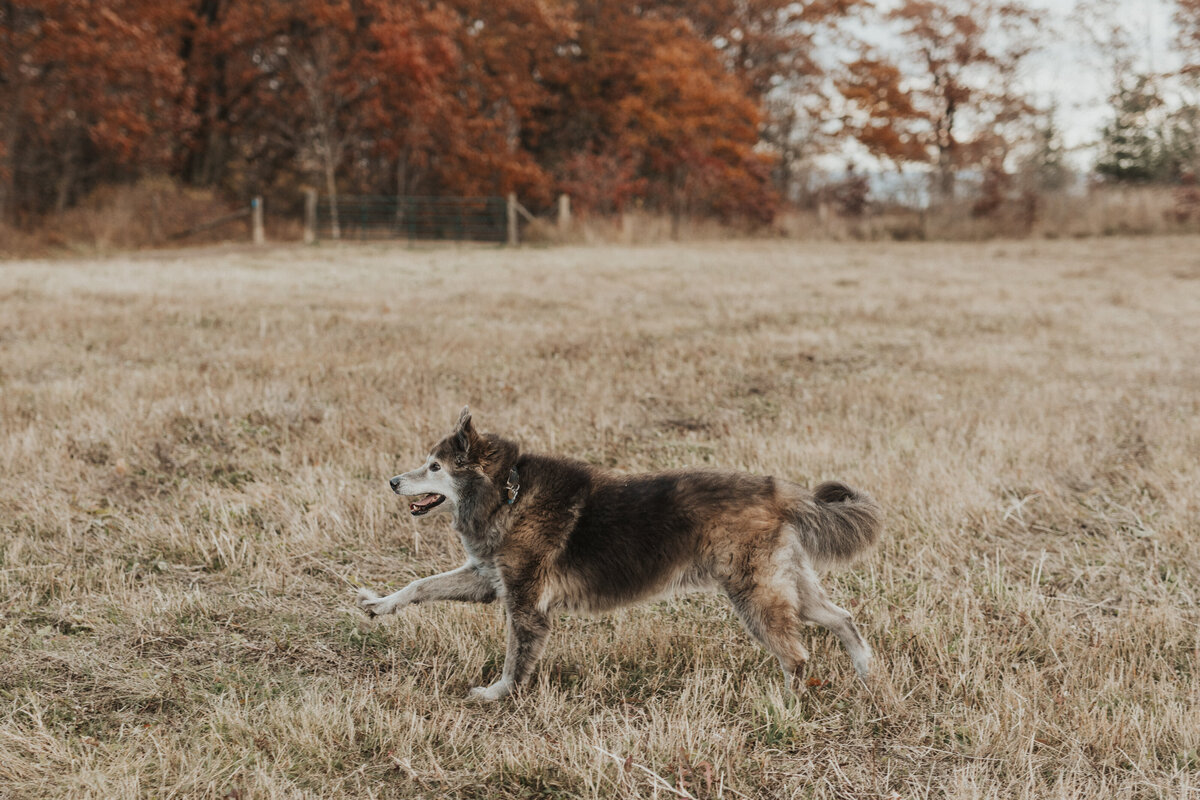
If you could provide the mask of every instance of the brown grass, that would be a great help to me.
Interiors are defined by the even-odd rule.
[[[775,243],[600,249],[413,249],[378,246],[195,252],[83,261],[0,264],[0,797],[391,797],[1002,798],[1195,797],[1200,790],[1200,543],[1200,239],[1182,238],[975,245],[851,245]],[[372,622],[353,609],[352,586],[392,587],[459,563],[461,552],[443,517],[413,522],[384,480],[417,462],[466,401],[483,427],[517,435],[526,445],[628,470],[708,464],[772,473],[807,482],[839,477],[871,491],[887,509],[885,540],[876,552],[829,582],[836,600],[851,607],[877,654],[877,677],[860,686],[839,643],[822,629],[809,632],[812,687],[798,699],[785,696],[774,662],[747,639],[722,599],[700,595],[593,619],[561,619],[529,690],[494,707],[465,705],[464,691],[495,676],[503,655],[498,607],[425,606]]]
[[[134,183],[106,185],[97,189],[71,208],[30,220],[26,226],[17,228],[0,221],[0,258],[62,256],[89,256],[142,248],[230,241],[250,242],[250,217],[230,218],[234,212],[246,209],[220,199],[214,191],[189,188],[166,177],[146,177]],[[301,223],[278,216],[268,216],[271,237],[299,239],[302,233]],[[226,220],[210,228],[204,226],[217,220]]]
[[[924,211],[896,206],[854,217],[840,215],[827,206],[822,214],[815,210],[796,210],[780,213],[772,227],[781,235],[798,239],[929,241],[981,241],[1000,237],[1046,239],[1128,235],[1144,236],[1200,233],[1200,191],[1193,187],[1147,186],[1097,186],[1084,193],[1049,192],[1033,198],[1010,198],[989,214],[979,217],[973,212],[974,200],[969,197],[951,205]]]

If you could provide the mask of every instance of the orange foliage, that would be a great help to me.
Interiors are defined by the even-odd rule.
[[[938,167],[938,189],[945,200],[952,196],[955,174],[965,168],[981,166],[988,172],[1002,173],[1010,141],[1004,130],[1033,111],[1029,103],[1015,91],[1011,81],[1020,64],[1032,50],[1038,18],[1027,6],[990,0],[905,0],[887,13],[908,48],[896,64],[867,54],[850,64],[840,89],[855,111],[846,125],[874,154],[897,161],[931,161]]]
[[[102,4],[81,0],[14,0],[0,6],[0,215],[41,210],[49,206],[63,207],[76,196],[78,187],[89,181],[103,180],[127,165],[165,165],[173,145],[189,121],[183,101],[188,95],[173,40],[185,18],[179,6],[146,0],[111,0]]]
[[[495,194],[516,191],[527,205],[545,208],[561,190],[573,193],[580,211],[612,212],[636,206],[671,212],[769,221],[778,201],[769,179],[787,137],[773,133],[766,106],[792,116],[818,113],[825,105],[817,35],[869,4],[864,0],[660,0],[637,4],[608,0],[191,0],[163,3],[152,0],[15,0],[0,4],[0,216],[61,208],[99,183],[131,180],[148,171],[166,171],[192,185],[216,186],[232,198],[268,193],[275,209],[298,200],[300,185],[314,185],[327,194]],[[855,131],[873,151],[910,161],[929,156],[936,122],[930,103],[905,88],[895,67],[864,58],[853,65],[843,88],[868,121]],[[932,4],[910,0],[895,13],[918,29]]]
[[[846,125],[856,138],[872,153],[900,162],[922,162],[930,159],[927,138],[914,128],[928,121],[927,114],[917,109],[912,96],[903,86],[903,76],[895,64],[875,58],[863,56],[847,65],[847,76],[841,81],[840,90],[845,99],[863,113],[860,117],[848,119]]]

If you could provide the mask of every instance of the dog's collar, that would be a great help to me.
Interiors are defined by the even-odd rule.
[[[516,500],[520,490],[519,475],[515,465],[510,471],[505,487],[506,492],[507,504],[512,505]]]

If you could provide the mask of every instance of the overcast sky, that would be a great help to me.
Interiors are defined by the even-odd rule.
[[[1109,114],[1107,103],[1111,78],[1081,30],[1069,20],[1078,3],[1074,0],[1027,0],[1028,5],[1045,10],[1056,34],[1052,45],[1035,55],[1028,66],[1027,85],[1040,104],[1055,101],[1060,110],[1060,125],[1069,146],[1078,147],[1094,141]],[[1179,57],[1172,45],[1174,34],[1174,0],[1126,0],[1116,4],[1118,20],[1133,41],[1138,43],[1139,68],[1150,71],[1167,71],[1179,67]]]

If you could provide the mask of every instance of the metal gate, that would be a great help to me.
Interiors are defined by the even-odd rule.
[[[316,210],[316,234],[318,238],[336,238],[361,240],[378,239],[437,240],[506,242],[508,236],[507,203],[504,197],[338,196],[335,213],[330,198],[320,197]]]

